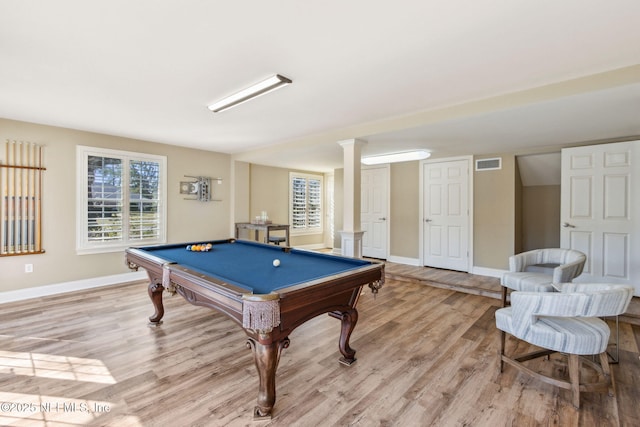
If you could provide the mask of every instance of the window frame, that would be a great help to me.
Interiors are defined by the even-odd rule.
[[[77,176],[76,203],[76,253],[80,255],[115,252],[121,251],[129,247],[166,243],[167,229],[167,157],[159,155],[78,145],[76,149],[76,172]],[[96,242],[88,240],[88,203],[89,195],[87,190],[88,186],[88,160],[89,156],[105,157],[123,160],[122,168],[123,172],[121,187],[123,206],[123,239],[112,242]],[[158,237],[150,239],[131,239],[129,235],[129,225],[130,202],[129,189],[130,179],[129,175],[130,161],[155,162],[159,164],[158,195]]]
[[[289,172],[289,213],[290,235],[301,235],[324,234],[324,214],[325,210],[324,177],[320,175],[296,172]],[[293,179],[304,179],[306,183],[306,202],[305,215],[307,219],[305,228],[294,228],[293,213],[294,206],[293,187]],[[309,179],[318,180],[320,183],[319,195],[320,199],[320,226],[317,228],[309,228],[308,222],[309,214]]]

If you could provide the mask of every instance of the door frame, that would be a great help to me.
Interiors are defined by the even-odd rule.
[[[424,267],[424,261],[425,257],[424,250],[425,215],[424,210],[424,195],[425,191],[424,184],[424,164],[441,163],[464,160],[468,162],[468,202],[468,208],[469,212],[468,219],[468,240],[469,244],[468,253],[468,263],[465,271],[469,273],[473,271],[473,250],[474,246],[473,237],[473,220],[474,216],[473,203],[473,179],[475,171],[473,167],[473,155],[463,156],[443,158],[421,160],[419,166],[419,265]]]
[[[385,220],[386,232],[386,240],[385,255],[384,259],[388,260],[390,252],[390,238],[391,240],[390,231],[390,226],[391,220],[390,215],[391,205],[390,207],[391,177],[391,165],[388,163],[384,164],[374,165],[361,165],[361,174],[363,170],[378,169],[382,169],[386,170],[386,184],[387,190],[385,195],[386,201],[386,211],[385,215],[386,221]]]

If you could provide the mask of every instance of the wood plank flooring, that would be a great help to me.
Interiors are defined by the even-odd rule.
[[[360,317],[351,340],[358,361],[349,367],[338,364],[339,321],[323,314],[293,331],[290,347],[283,352],[277,374],[277,400],[272,421],[252,421],[258,381],[251,352],[246,346],[243,330],[217,311],[190,305],[179,296],[165,297],[166,314],[162,326],[150,329],[145,319],[154,312],[143,283],[127,284],[0,305],[0,402],[16,402],[9,412],[2,406],[0,425],[33,426],[476,426],[640,426],[640,365],[639,356],[640,327],[622,322],[620,363],[612,366],[616,383],[616,398],[598,393],[583,393],[581,410],[572,407],[569,392],[536,381],[507,366],[503,374],[498,374],[498,337],[494,317],[498,299],[461,292],[442,286],[451,280],[428,283],[398,274],[400,267],[387,264],[388,281],[375,299],[366,289],[358,303]],[[567,370],[560,357],[533,362],[535,369],[562,374]],[[476,281],[475,289],[493,285],[484,278],[466,274],[464,281]],[[509,338],[506,350],[527,351],[526,345]],[[431,274],[449,274],[441,270]]]

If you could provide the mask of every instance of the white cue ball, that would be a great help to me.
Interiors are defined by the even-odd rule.
[[[278,267],[280,265],[280,261],[279,259],[275,259],[273,262],[273,266],[276,267]]]

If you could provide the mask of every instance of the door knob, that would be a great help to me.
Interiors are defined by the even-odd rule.
[[[383,218],[378,218],[378,220],[385,221],[386,221],[386,217],[381,217]]]
[[[575,226],[566,222],[565,221],[562,225],[562,227],[567,228],[575,228]]]
[[[425,219],[425,222],[432,222],[432,219]]]

